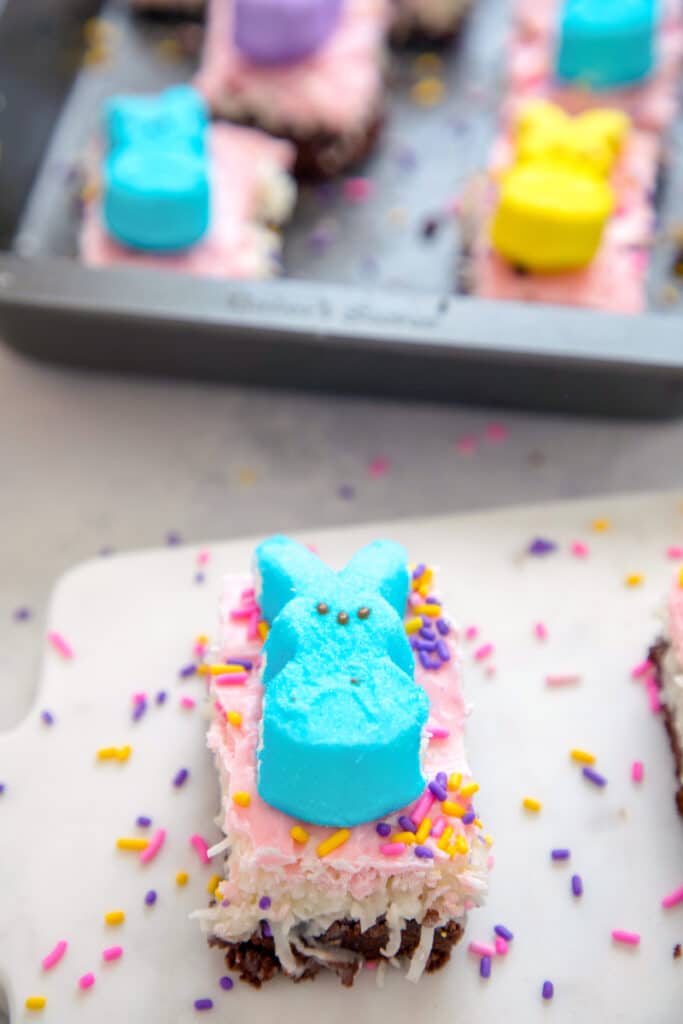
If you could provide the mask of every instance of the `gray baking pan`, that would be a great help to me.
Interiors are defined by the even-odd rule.
[[[683,129],[679,122],[672,131],[660,198],[661,237],[655,247],[649,273],[650,310],[641,316],[628,317],[564,308],[493,302],[454,295],[459,253],[457,227],[445,211],[463,183],[484,164],[497,121],[508,7],[504,0],[479,0],[455,45],[441,53],[447,99],[428,109],[411,100],[417,50],[394,55],[390,65],[389,114],[383,142],[361,173],[373,180],[373,197],[363,204],[349,204],[339,184],[303,188],[293,223],[286,228],[282,280],[259,283],[219,281],[154,271],[86,271],[76,260],[78,166],[96,127],[103,98],[116,91],[149,90],[189,78],[196,64],[201,25],[132,18],[125,0],[113,0],[101,12],[109,24],[107,59],[84,67],[79,50],[84,21],[99,10],[96,0],[9,0],[0,16],[0,243],[0,334],[15,349],[40,359],[87,367],[270,385],[516,405],[567,411],[653,416],[683,412],[683,322],[678,305],[671,230],[683,212],[683,161],[676,160]]]

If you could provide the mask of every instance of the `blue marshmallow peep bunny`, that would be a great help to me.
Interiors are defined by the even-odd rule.
[[[265,645],[263,731],[258,753],[258,792],[266,803],[303,821],[326,826],[347,827],[372,820],[400,808],[418,796],[425,784],[420,765],[420,748],[429,706],[427,695],[414,678],[414,659],[402,624],[410,585],[405,549],[389,541],[377,541],[360,550],[340,573],[334,572],[304,546],[278,535],[262,543],[256,550],[257,587],[263,616],[272,625]]]

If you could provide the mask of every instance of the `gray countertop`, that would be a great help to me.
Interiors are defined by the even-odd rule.
[[[52,585],[65,569],[108,548],[121,550],[163,545],[170,530],[189,542],[413,515],[424,515],[559,498],[671,487],[681,483],[683,421],[635,422],[528,415],[521,412],[404,403],[100,376],[26,362],[0,345],[0,465],[2,473],[2,557],[0,567],[0,730],[19,722],[31,704],[43,645],[44,615]],[[496,421],[508,429],[505,441],[485,440],[486,425]],[[474,453],[461,454],[456,442],[470,435],[479,439]],[[375,458],[390,460],[387,472],[373,478],[368,467]],[[14,611],[24,605],[32,611],[28,621],[15,622]]]

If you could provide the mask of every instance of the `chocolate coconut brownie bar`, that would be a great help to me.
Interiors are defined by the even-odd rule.
[[[223,796],[218,821],[226,837],[209,855],[225,854],[224,869],[210,908],[195,912],[212,944],[224,947],[227,964],[256,987],[281,971],[297,981],[330,969],[349,986],[361,966],[402,965],[411,981],[444,965],[464,929],[468,910],[482,903],[486,895],[491,841],[471,804],[478,787],[470,778],[463,747],[465,713],[457,635],[433,593],[432,570],[422,565],[409,572],[405,551],[397,545],[380,540],[359,551],[342,572],[335,573],[307,549],[283,537],[273,537],[257,548],[254,577],[228,576],[223,594],[220,663],[207,666],[213,715],[207,741],[216,761]]]

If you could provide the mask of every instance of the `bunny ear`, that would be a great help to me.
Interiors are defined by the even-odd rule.
[[[271,623],[288,602],[298,595],[315,592],[325,583],[329,583],[334,574],[323,562],[306,547],[284,536],[277,535],[270,538],[257,547],[255,557],[257,571],[260,578],[260,605],[264,618]]]
[[[377,540],[363,548],[353,556],[340,575],[346,581],[376,590],[385,598],[401,617],[405,612],[409,590],[408,556],[405,549],[393,541]]]

